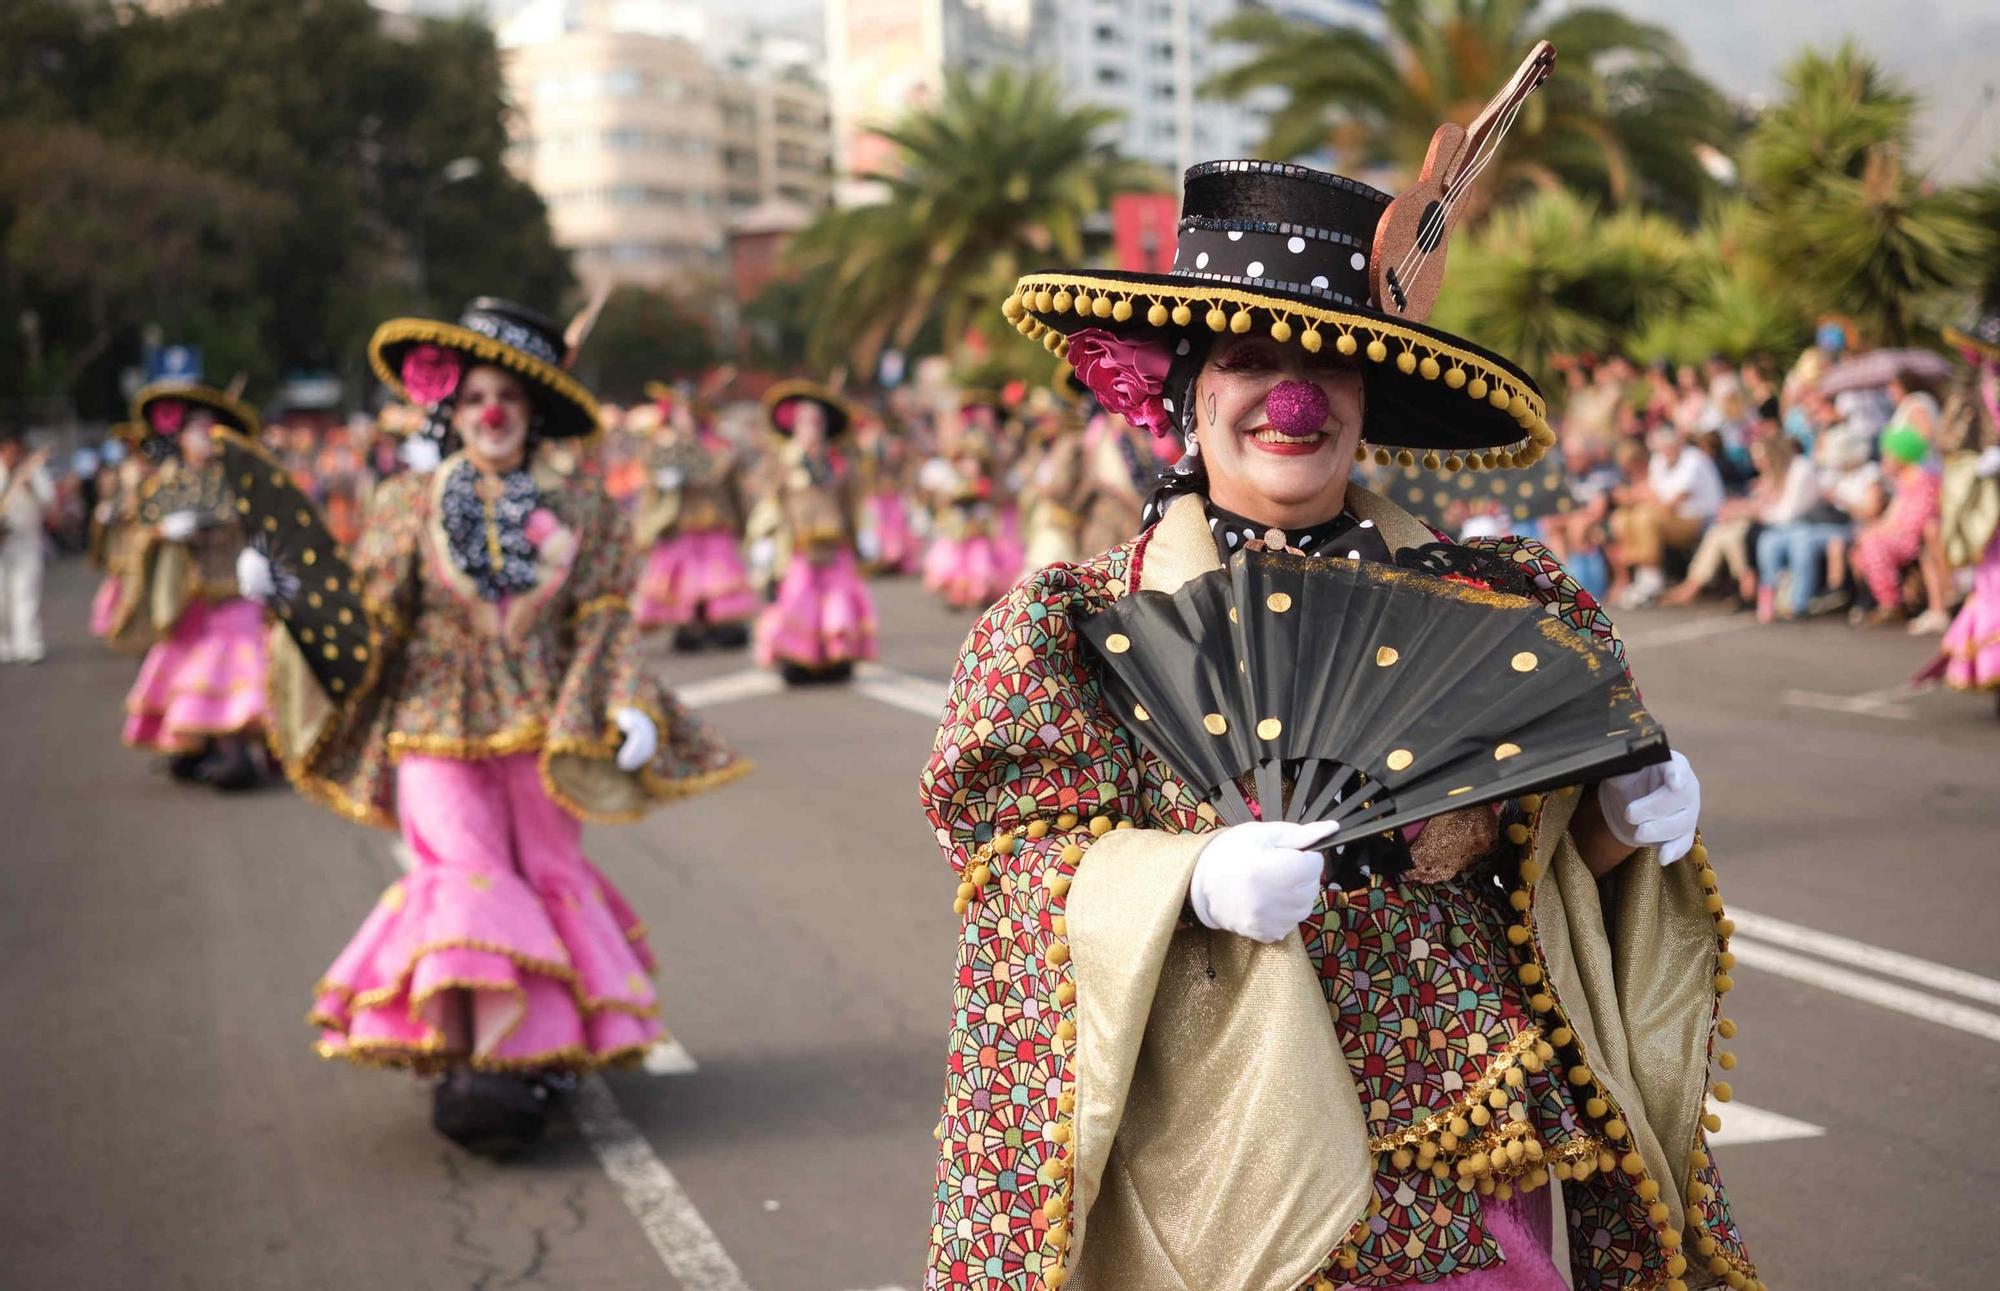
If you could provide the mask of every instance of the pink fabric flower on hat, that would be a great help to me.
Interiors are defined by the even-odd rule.
[[[414,347],[403,357],[400,374],[406,393],[412,401],[421,405],[433,405],[451,396],[458,386],[462,371],[462,361],[458,352],[425,342]]]
[[[1173,425],[1162,398],[1163,385],[1172,361],[1164,344],[1128,341],[1100,328],[1084,328],[1069,338],[1068,358],[1077,375],[1108,411],[1124,416],[1129,422],[1158,436],[1170,435]]]
[[[147,415],[152,429],[158,433],[171,435],[179,432],[184,424],[188,410],[186,402],[176,399],[163,399],[155,401],[148,406]]]

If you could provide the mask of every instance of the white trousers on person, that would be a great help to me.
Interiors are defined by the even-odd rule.
[[[43,575],[43,555],[38,534],[33,541],[0,540],[0,661],[32,661],[42,657],[44,649],[41,615]]]

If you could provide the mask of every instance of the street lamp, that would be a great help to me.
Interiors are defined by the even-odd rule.
[[[447,163],[427,184],[420,199],[416,215],[414,234],[414,261],[416,294],[421,304],[428,306],[426,250],[428,208],[433,197],[444,187],[476,178],[483,171],[483,163],[476,157],[462,156]]]

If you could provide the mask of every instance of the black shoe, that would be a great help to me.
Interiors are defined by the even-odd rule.
[[[748,644],[750,635],[748,625],[740,622],[711,626],[709,633],[709,645],[721,649],[740,649]]]
[[[211,787],[224,792],[242,792],[258,787],[262,781],[262,773],[248,746],[239,742],[229,749],[221,751],[202,767],[201,778]]]
[[[705,635],[700,625],[684,625],[674,628],[671,639],[672,649],[678,652],[687,653],[697,652],[705,646]]]
[[[550,1086],[537,1076],[482,1072],[459,1068],[441,1077],[433,1088],[433,1127],[439,1134],[473,1154],[501,1161],[531,1149],[542,1137],[548,1117],[551,1094]]]
[[[850,660],[838,663],[815,667],[786,662],[780,662],[780,675],[787,685],[794,686],[826,685],[844,683],[852,677],[853,664]]]
[[[204,765],[208,755],[205,749],[192,752],[177,754],[170,757],[167,763],[168,773],[172,779],[182,782],[197,782],[203,779]]]

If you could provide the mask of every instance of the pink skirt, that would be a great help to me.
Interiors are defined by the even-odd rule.
[[[759,606],[736,538],[725,530],[708,530],[678,534],[654,544],[638,583],[634,617],[642,628],[685,625],[700,620],[714,625],[747,621]]]
[[[1944,658],[1943,679],[1954,688],[1980,690],[2000,688],[2000,535],[1996,535],[1989,544],[1975,575],[1972,592],[1947,631],[1940,648]]]
[[[581,853],[581,823],[552,800],[541,786],[536,752],[470,762],[410,754],[397,765],[397,796],[402,835],[415,861],[411,873],[390,886],[318,985],[311,1020],[321,1028],[320,1054],[379,1065],[432,1069],[462,1063],[485,1070],[585,1070],[635,1060],[663,1034],[649,976],[655,965],[641,924],[619,892]]]
[[[765,667],[785,663],[814,668],[872,659],[876,656],[876,613],[869,591],[860,578],[853,553],[842,549],[823,563],[816,563],[802,554],[795,554],[788,564],[775,601],[764,609],[756,624],[755,641],[757,658]]]
[[[977,533],[963,538],[940,536],[933,540],[925,561],[924,586],[957,609],[984,609],[1008,591],[1019,571],[1022,556],[1002,539]]]
[[[264,612],[257,604],[241,598],[217,602],[191,601],[167,637],[150,648],[126,701],[127,718],[122,736],[128,745],[169,753],[198,751],[210,738],[246,734],[262,729],[266,715],[266,668]]]
[[[886,573],[906,574],[916,572],[920,564],[920,545],[911,524],[903,498],[894,492],[869,495],[864,504],[866,511],[866,531],[872,551],[866,555],[871,568]]]
[[[101,639],[109,638],[114,624],[115,614],[122,596],[123,580],[121,575],[112,572],[103,578],[92,600],[88,627],[90,634]]]

